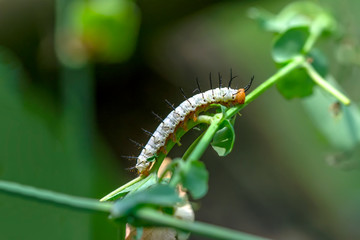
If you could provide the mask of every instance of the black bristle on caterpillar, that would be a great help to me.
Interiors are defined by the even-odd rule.
[[[198,79],[199,78],[196,78],[197,88],[200,94],[201,92],[202,95],[203,100],[204,98],[204,94],[201,90],[200,85]],[[194,91],[195,93],[196,88]]]
[[[169,106],[170,106],[172,110],[176,110],[175,109],[174,105],[170,103],[166,98],[165,101]]]
[[[121,157],[125,159],[132,160],[132,159],[136,159],[139,157],[133,156],[128,156],[122,155]]]
[[[180,88],[180,90],[185,100],[187,100],[188,99],[184,92],[183,88]]]
[[[146,148],[141,144],[132,139],[129,138],[129,140],[133,143],[138,147],[142,149]]]
[[[151,137],[153,136],[153,133],[143,128],[140,129],[146,134]]]
[[[209,74],[210,88],[212,92],[213,97],[214,96],[214,92],[212,84],[211,71]]]
[[[219,84],[219,88],[222,88],[222,77],[220,73],[221,72],[218,72]]]
[[[193,106],[186,95],[185,94],[183,89],[181,87],[180,90],[185,100],[187,100],[191,106]]]
[[[238,76],[233,76],[232,73],[232,69],[230,69],[230,78],[228,86],[229,90],[230,89],[232,81],[232,80],[236,78]]]
[[[133,173],[138,171],[137,170],[136,166],[132,166],[134,167],[129,167],[125,169],[128,171]]]
[[[202,93],[198,79],[199,78],[196,78],[197,88],[198,89],[200,93]]]
[[[244,91],[247,92],[250,88],[254,79],[254,76],[252,76],[252,77],[249,84],[244,87]]]
[[[152,113],[156,118],[157,119],[161,122],[165,121],[164,120],[164,119],[154,112],[152,110]]]

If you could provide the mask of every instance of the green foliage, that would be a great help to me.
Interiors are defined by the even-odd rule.
[[[191,195],[194,199],[198,199],[202,197],[207,193],[208,187],[208,179],[209,175],[204,164],[197,160],[193,160],[185,161],[181,159],[174,159],[173,163],[177,166],[173,170],[171,182],[174,185],[181,184]]]
[[[314,50],[313,46],[318,37],[329,33],[334,34],[336,29],[336,22],[330,14],[319,6],[311,2],[296,2],[289,5],[281,11],[278,15],[274,16],[261,10],[253,9],[250,13],[252,17],[258,19],[264,29],[276,33],[275,40],[273,44],[272,53],[273,60],[281,66],[291,61],[298,56],[303,56],[310,60],[316,70],[324,77],[327,73],[327,62],[324,56],[319,49]],[[305,69],[297,69],[286,76],[276,84],[279,91],[285,98],[289,99],[297,97],[306,97],[311,95],[313,87],[315,83]]]
[[[312,80],[307,73],[305,69],[301,68],[300,68],[293,71],[281,79],[282,80],[277,83],[277,88],[282,95],[287,99],[291,99],[297,97],[301,97],[299,98],[310,96],[313,92],[313,86],[315,86],[315,84]]]
[[[316,84],[304,68],[298,68],[293,71],[282,78],[277,84],[277,88],[279,91],[285,98],[290,99],[298,97],[300,98],[310,96],[313,92],[313,88]],[[328,69],[328,65],[327,60],[320,50],[313,48],[307,56],[313,62],[313,66],[321,76],[326,77]]]
[[[347,106],[351,102],[337,91],[332,85],[340,89],[339,85],[328,71],[328,62],[326,56],[317,48],[313,47],[317,39],[321,36],[325,36],[329,37],[337,35],[337,24],[334,18],[325,10],[313,3],[309,2],[297,2],[289,5],[276,16],[274,16],[264,11],[254,9],[250,12],[252,16],[257,19],[265,30],[276,33],[272,51],[273,60],[282,67],[297,57],[301,56],[308,61],[285,76],[277,83],[277,89],[285,98],[290,99],[297,97],[301,98],[308,97],[304,102],[305,107],[313,120],[328,141],[338,152],[332,156],[335,162],[349,159],[353,159],[360,154],[356,150],[360,144],[360,140],[358,136],[360,114],[357,106]],[[354,54],[350,54],[342,44],[337,53],[339,64],[355,62]],[[332,96],[323,93],[317,89],[313,90],[313,86],[319,86],[332,95]],[[333,109],[337,105],[337,114],[333,114],[329,109]],[[331,85],[329,83],[329,78],[331,81]]]
[[[308,27],[304,26],[301,26],[288,29],[284,32],[278,35],[273,45],[272,52],[272,57],[275,62],[280,63],[284,63],[290,61],[296,56],[302,53],[305,44],[310,34]]]
[[[186,168],[182,169],[181,173],[181,177],[182,181],[181,182],[183,185],[189,192],[194,199],[198,199],[202,197],[207,193],[208,187],[208,181],[209,175],[207,171],[204,163],[196,160],[192,161],[185,163]]]
[[[213,140],[211,144],[211,145],[216,152],[217,152],[219,156],[225,156],[229,154],[231,152],[234,145],[235,139],[235,133],[233,125],[229,120],[228,120],[223,121],[223,122],[214,136]]]

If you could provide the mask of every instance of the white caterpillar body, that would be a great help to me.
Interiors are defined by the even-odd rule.
[[[141,174],[145,172],[149,169],[151,162],[147,160],[152,157],[159,152],[161,148],[165,146],[171,134],[173,134],[179,124],[183,122],[186,118],[192,114],[200,107],[205,107],[209,105],[214,103],[225,104],[227,103],[240,104],[244,103],[245,97],[245,89],[233,89],[224,87],[209,90],[205,92],[197,94],[181,103],[176,109],[171,112],[158,127],[151,137],[148,142],[145,146],[137,159],[136,167],[139,173]]]

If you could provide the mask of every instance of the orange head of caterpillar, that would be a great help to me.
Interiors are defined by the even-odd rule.
[[[237,104],[243,104],[245,100],[245,89],[243,88],[239,89],[238,88],[237,94],[236,92],[234,102]]]
[[[254,76],[253,76],[250,81],[250,83],[243,88],[239,89],[238,90],[236,94],[235,93],[235,97],[234,102],[238,104],[244,104],[245,100],[246,90],[247,92],[250,88],[254,79]]]

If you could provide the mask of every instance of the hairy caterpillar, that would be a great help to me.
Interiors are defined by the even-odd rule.
[[[146,174],[151,166],[151,161],[148,160],[160,152],[166,152],[165,146],[170,139],[176,141],[175,133],[178,127],[186,128],[186,121],[191,118],[196,121],[198,114],[208,108],[210,104],[218,104],[227,105],[231,104],[235,105],[244,103],[245,99],[245,93],[250,87],[254,78],[252,76],[250,83],[243,88],[235,89],[229,88],[234,77],[230,77],[229,87],[221,87],[221,77],[219,74],[219,88],[211,89],[202,93],[197,81],[199,93],[190,98],[188,98],[177,107],[175,108],[169,103],[173,109],[161,123],[152,135],[147,143],[144,147],[137,159],[136,169],[138,170],[139,174]],[[211,80],[211,74],[210,77],[210,85],[212,85]]]

